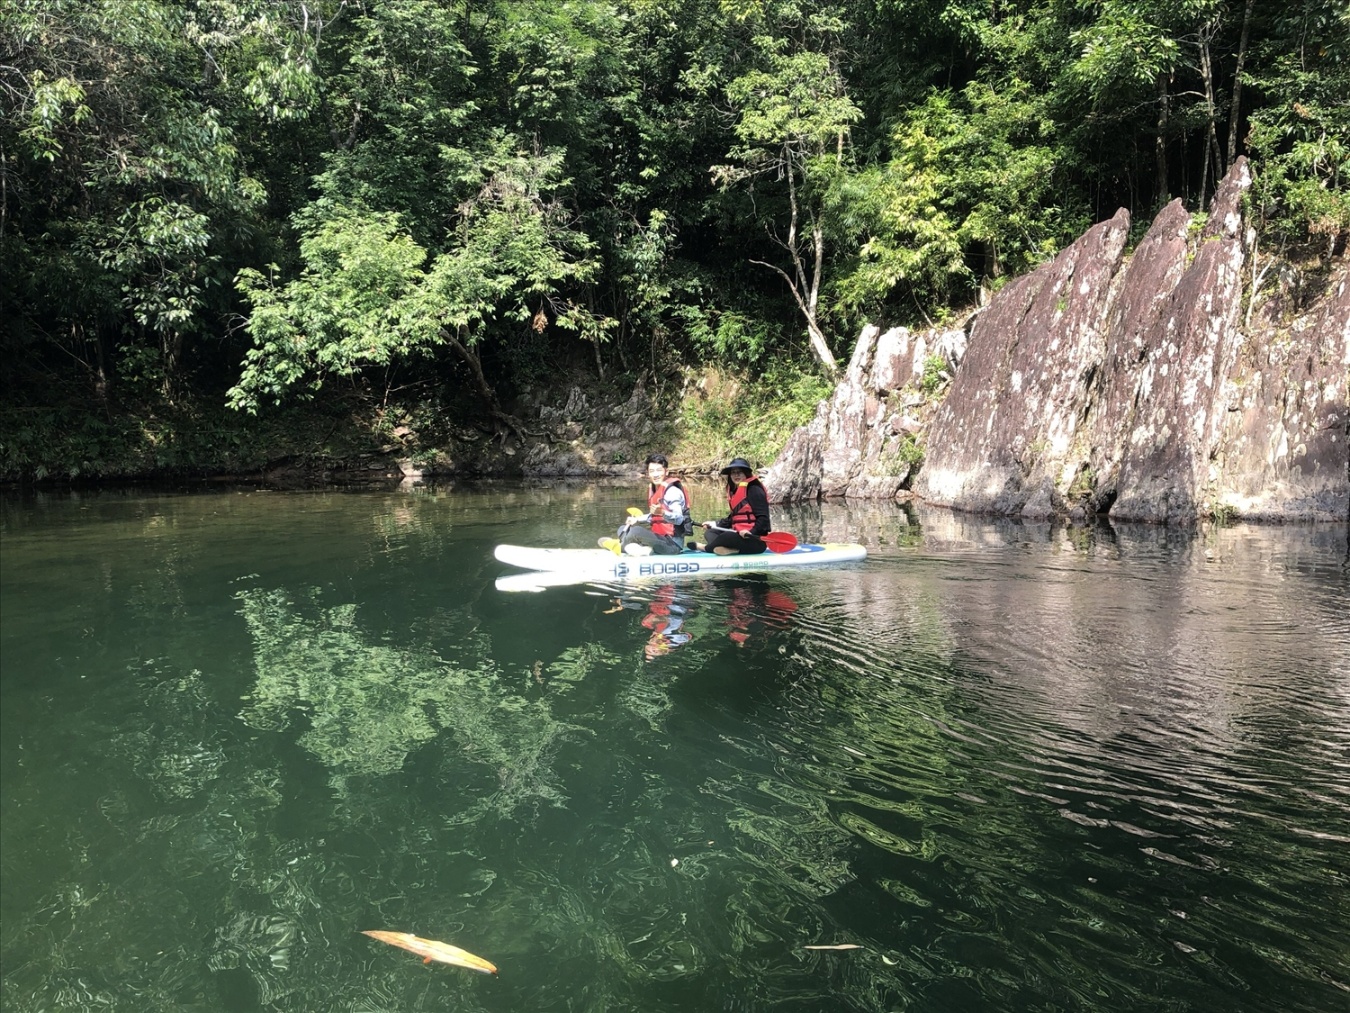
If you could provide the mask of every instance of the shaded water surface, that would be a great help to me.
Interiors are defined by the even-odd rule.
[[[384,493],[105,494],[3,500],[0,865],[3,1008],[10,1010],[999,1010],[1341,1010],[1350,1008],[1350,595],[1345,527],[1069,531],[875,507],[781,510],[780,525],[808,538],[867,541],[864,564],[629,587],[558,587],[535,595],[497,592],[494,543],[589,545],[623,516],[633,489],[485,486]],[[359,929],[396,929],[453,943],[496,962],[500,978],[434,965],[360,935]]]

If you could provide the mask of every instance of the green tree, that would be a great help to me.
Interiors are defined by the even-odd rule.
[[[186,343],[205,339],[228,311],[219,291],[230,275],[227,253],[261,210],[266,186],[252,173],[240,142],[240,129],[257,119],[261,106],[300,113],[313,94],[305,36],[279,16],[285,10],[259,1],[193,3],[28,1],[0,9],[0,37],[9,105],[0,136],[4,206],[0,242],[12,272],[5,289],[7,342],[20,361],[38,369],[49,349],[76,363],[98,391],[106,393],[118,364],[147,364],[167,389],[184,379]]]
[[[1284,5],[1260,25],[1250,81],[1258,100],[1250,118],[1248,142],[1256,163],[1253,205],[1256,221],[1268,245],[1277,249],[1313,243],[1318,254],[1328,257],[1344,247],[1350,232],[1350,101],[1350,11],[1343,5],[1322,0],[1300,0]]]
[[[304,267],[299,277],[284,284],[253,269],[241,271],[237,285],[252,307],[248,325],[253,341],[241,379],[229,393],[232,406],[255,411],[266,398],[278,403],[303,383],[310,392],[319,390],[329,376],[349,377],[449,347],[470,367],[478,390],[495,418],[515,428],[516,422],[503,410],[475,348],[502,326],[542,326],[547,306],[559,326],[577,331],[608,325],[561,294],[567,283],[586,279],[594,269],[589,240],[570,226],[568,211],[552,194],[566,184],[557,177],[561,159],[557,153],[533,155],[511,150],[511,139],[504,136],[480,160],[481,183],[477,192],[459,207],[455,227],[440,242],[445,251],[432,258],[411,236],[398,213],[321,200],[297,217]]]
[[[833,223],[828,218],[830,190],[843,184],[851,168],[845,152],[850,126],[862,115],[848,95],[837,63],[828,53],[794,46],[788,38],[763,35],[755,40],[763,65],[731,80],[726,91],[738,114],[735,129],[737,143],[728,153],[732,164],[713,166],[714,178],[726,186],[742,182],[780,187],[784,221],[770,216],[762,222],[767,236],[787,256],[787,267],[754,257],[751,262],[771,269],[783,278],[805,322],[812,353],[832,373],[838,368],[821,324],[820,295],[827,262],[826,240]],[[831,13],[815,13],[804,17],[812,32],[827,36],[843,26]]]

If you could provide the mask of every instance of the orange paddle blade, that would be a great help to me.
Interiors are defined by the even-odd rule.
[[[424,963],[436,961],[462,967],[482,973],[497,975],[498,971],[495,965],[484,959],[450,944],[424,938],[406,933],[380,930],[362,930],[364,934],[385,943],[408,950],[425,958]]]

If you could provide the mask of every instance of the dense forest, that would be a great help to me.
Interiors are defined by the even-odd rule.
[[[1263,256],[1297,270],[1342,253],[1350,228],[1350,7],[1341,0],[0,0],[0,384],[0,473],[7,477],[225,468],[275,450],[280,430],[309,439],[343,420],[522,428],[513,403],[520,391],[575,373],[620,392],[701,362],[781,385],[788,374],[828,384],[862,323],[942,321],[1051,255],[1093,222],[1128,207],[1140,228],[1172,197],[1202,210],[1229,164],[1246,154],[1255,172],[1249,213]]]

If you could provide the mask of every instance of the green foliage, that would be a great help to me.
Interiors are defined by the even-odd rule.
[[[905,433],[888,440],[882,452],[878,470],[882,474],[904,476],[921,466],[924,459],[923,446],[913,434]]]
[[[211,474],[256,474],[278,458],[323,456],[339,458],[365,453],[378,442],[379,412],[355,412],[350,405],[290,406],[249,415],[231,411],[222,402],[165,398],[161,359],[155,349],[139,347],[119,360],[119,381],[125,397],[116,412],[91,412],[67,391],[51,389],[53,406],[0,406],[0,480],[38,479],[79,481],[146,476],[200,477]],[[429,423],[424,431],[436,432]]]
[[[177,336],[200,329],[223,237],[235,231],[261,206],[262,186],[246,171],[237,133],[252,78],[247,56],[280,61],[294,38],[287,29],[269,24],[262,3],[195,6],[160,3],[60,2],[8,6],[0,17],[0,35],[17,73],[8,79],[18,116],[5,122],[6,174],[16,173],[5,203],[17,192],[25,195],[21,210],[6,222],[14,230],[6,242],[23,248],[31,265],[34,302],[18,308],[17,321],[61,344],[61,333],[97,326],[120,315],[145,334]],[[103,295],[113,304],[75,306],[68,327],[62,321],[68,301],[55,297],[58,287],[73,281]],[[66,270],[53,278],[47,270],[60,258]],[[20,124],[14,145],[8,133]],[[209,73],[200,80],[204,57]]]
[[[1253,111],[1248,142],[1255,160],[1254,183],[1250,198],[1257,226],[1274,245],[1321,243],[1326,254],[1350,229],[1350,108],[1344,97],[1350,89],[1350,14],[1345,5],[1305,0],[1290,4],[1274,22],[1268,63],[1254,75],[1257,87],[1280,100]]]
[[[726,93],[740,111],[734,130],[739,143],[729,153],[750,172],[779,169],[787,159],[816,156],[834,147],[861,114],[845,93],[836,67],[826,54],[812,51],[786,52],[786,40],[764,37],[756,40],[768,64],[764,69],[751,70],[730,82]],[[728,175],[735,175],[737,170],[727,169]]]
[[[587,238],[570,227],[558,206],[548,200],[544,189],[557,182],[558,157],[509,154],[503,137],[481,164],[485,177],[477,194],[461,206],[459,223],[444,252],[427,268],[427,252],[412,240],[396,214],[335,207],[321,201],[299,217],[304,272],[283,287],[253,269],[241,270],[237,284],[254,309],[249,322],[254,341],[239,383],[229,392],[232,406],[256,411],[261,398],[279,402],[304,379],[316,391],[330,375],[345,376],[429,352],[456,336],[462,345],[472,347],[495,325],[526,322],[546,304],[555,309],[557,325],[593,339],[608,323],[556,294],[556,285],[588,276],[592,269]]]
[[[1118,108],[1124,95],[1149,97],[1160,77],[1172,73],[1183,60],[1181,41],[1166,32],[1159,22],[1180,12],[1187,5],[1128,2],[1103,3],[1098,19],[1070,34],[1070,43],[1078,55],[1065,69],[1063,87],[1080,90],[1095,110]]]
[[[752,366],[759,364],[770,347],[775,334],[772,324],[733,310],[721,310],[694,305],[682,305],[673,309],[672,313],[682,326],[684,335],[698,352],[710,361]]]
[[[92,113],[84,102],[86,91],[78,82],[68,77],[49,80],[43,70],[34,70],[29,79],[30,93],[27,125],[18,131],[18,136],[27,147],[29,156],[53,163],[64,148],[57,129],[66,120],[73,126],[82,124]]]
[[[252,268],[241,270],[237,285],[253,307],[249,325],[256,345],[245,356],[246,365],[239,382],[230,392],[231,405],[256,411],[263,398],[279,403],[293,387],[308,376],[312,390],[320,387],[326,374],[349,375],[368,365],[387,364],[394,353],[410,354],[435,341],[435,322],[422,312],[420,289],[426,252],[399,230],[397,215],[359,215],[348,211],[323,223],[300,243],[306,267],[300,278],[282,287]]]
[[[1173,194],[1203,204],[1233,157],[1252,156],[1251,214],[1266,250],[1333,255],[1349,235],[1350,13],[1335,0],[1250,4],[1245,0],[1027,0],[991,5],[983,0],[520,0],[479,3],[232,0],[24,0],[0,6],[0,72],[8,102],[0,126],[0,375],[7,401],[22,409],[84,411],[120,434],[100,447],[131,446],[136,413],[221,400],[243,409],[319,396],[382,399],[398,385],[452,386],[443,403],[466,407],[582,364],[600,375],[663,374],[683,359],[751,370],[809,351],[828,366],[833,346],[867,320],[932,318],[1036,264],[1122,205],[1141,221]],[[101,468],[60,438],[18,439],[19,426],[0,435],[32,469]]]
[[[865,315],[878,309],[899,290],[906,290],[925,305],[946,299],[969,275],[956,223],[940,206],[943,181],[935,146],[922,145],[927,138],[910,138],[922,147],[913,147],[887,167],[871,167],[855,176],[848,188],[842,188],[837,197],[862,224],[866,239],[834,287],[839,311]]]
[[[950,382],[947,359],[941,353],[935,353],[925,357],[919,386],[925,395],[930,397],[937,393],[939,389]]]

